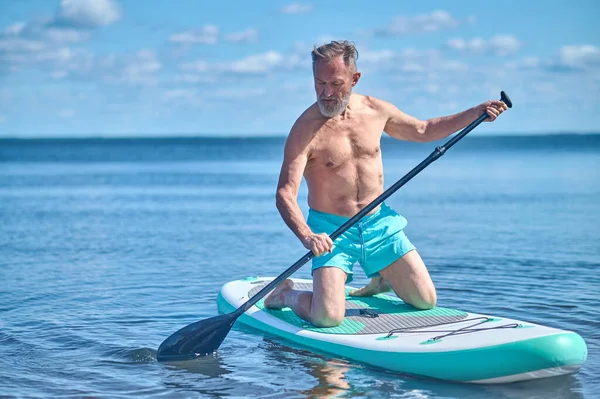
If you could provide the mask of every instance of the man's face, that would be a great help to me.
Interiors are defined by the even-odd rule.
[[[317,96],[317,103],[322,114],[330,118],[342,114],[349,102],[352,88],[358,79],[359,73],[352,74],[348,67],[344,64],[342,56],[339,56],[329,62],[319,60],[315,63],[314,72],[314,76],[315,88]]]

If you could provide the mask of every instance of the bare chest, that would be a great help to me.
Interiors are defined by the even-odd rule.
[[[343,121],[333,124],[327,124],[321,127],[316,133],[308,163],[315,167],[324,167],[328,169],[334,169],[339,168],[351,162],[356,162],[380,157],[380,143],[382,127],[377,126],[372,123],[360,123],[360,121]]]

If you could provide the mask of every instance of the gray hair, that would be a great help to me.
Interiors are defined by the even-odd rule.
[[[332,41],[328,44],[324,44],[318,47],[315,45],[312,53],[313,71],[317,60],[322,60],[326,62],[329,62],[333,59],[339,56],[343,56],[344,64],[349,68],[351,73],[357,72],[356,60],[358,59],[358,52],[353,42],[345,40],[343,41]]]

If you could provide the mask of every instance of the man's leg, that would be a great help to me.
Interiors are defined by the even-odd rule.
[[[355,296],[369,296],[388,291],[391,289],[405,302],[419,309],[430,309],[435,306],[437,299],[436,291],[428,271],[422,259],[416,250],[411,250],[394,262],[385,268],[379,271],[380,276],[374,277],[368,285],[358,290],[351,292],[350,295]]]
[[[321,267],[313,270],[313,291],[304,291],[294,290],[292,280],[288,279],[281,283],[265,300],[265,307],[273,309],[280,309],[289,306],[296,315],[318,327],[333,327],[342,323],[345,313],[345,283],[348,275],[342,270],[336,267]]]

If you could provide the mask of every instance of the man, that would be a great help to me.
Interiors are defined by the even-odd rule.
[[[288,279],[279,285],[265,300],[265,307],[276,309],[289,307],[301,318],[319,327],[331,327],[339,325],[343,320],[345,312],[345,284],[352,280],[352,266],[358,261],[371,282],[366,286],[349,294],[356,296],[369,296],[393,289],[402,300],[419,309],[430,309],[436,305],[436,290],[426,267],[418,253],[403,231],[407,220],[384,203],[356,223],[333,243],[329,235],[383,192],[383,170],[380,143],[382,131],[397,139],[420,142],[442,139],[463,128],[485,112],[489,115],[488,121],[492,121],[508,108],[503,102],[491,100],[457,114],[422,121],[406,114],[387,101],[351,92],[362,74],[356,68],[357,51],[353,43],[333,41],[312,51],[314,81],[317,99],[295,122],[286,141],[276,196],[276,205],[284,221],[306,248],[314,253],[312,266],[313,292],[293,290],[293,281]],[[303,176],[307,182],[309,213],[306,221],[297,202],[298,190]]]

